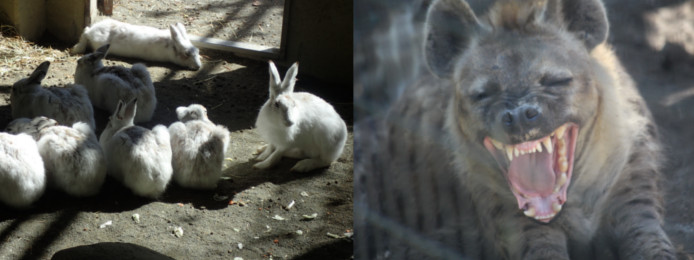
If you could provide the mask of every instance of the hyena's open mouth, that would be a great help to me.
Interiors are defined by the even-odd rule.
[[[566,123],[556,129],[549,135],[539,139],[512,145],[502,143],[489,137],[484,138],[484,146],[489,150],[505,173],[512,192],[516,197],[520,209],[524,211],[525,215],[545,223],[549,223],[562,208],[567,199],[567,189],[570,183],[572,174],[576,141],[578,134],[578,125],[571,123]]]

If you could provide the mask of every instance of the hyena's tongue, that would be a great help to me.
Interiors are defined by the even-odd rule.
[[[530,154],[520,155],[511,162],[508,169],[508,179],[515,189],[528,197],[535,197],[539,196],[544,197],[551,195],[554,188],[556,175],[554,172],[552,164],[551,155],[546,152],[539,152]]]
[[[562,195],[555,192],[556,182],[557,175],[554,170],[553,155],[545,151],[528,154],[520,155],[511,162],[508,169],[508,179],[518,203],[520,209],[528,216],[543,222],[548,222],[560,209],[559,199]]]
[[[526,216],[548,224],[556,214],[560,212],[567,199],[567,191],[571,178],[573,166],[573,156],[579,127],[573,123],[567,123],[557,128],[547,136],[538,139],[516,144],[504,144],[489,137],[485,137],[483,143],[486,149],[492,154],[502,170],[505,171],[507,180],[513,194],[517,198],[518,206]]]

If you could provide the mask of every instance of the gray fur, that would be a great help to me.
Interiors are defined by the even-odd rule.
[[[78,122],[86,122],[93,130],[95,127],[92,104],[89,99],[87,92],[83,86],[76,84],[65,87],[55,87],[43,88],[40,83],[46,75],[51,62],[46,61],[39,65],[34,71],[29,78],[22,79],[16,82],[13,86],[10,98],[13,118],[45,116],[56,120],[61,124],[69,126]]]
[[[427,13],[427,18],[430,22],[425,24],[425,41],[424,45],[427,64],[430,70],[435,74],[443,78],[448,77],[453,69],[455,59],[450,58],[459,55],[468,45],[473,44],[474,36],[484,30],[483,26],[479,22],[477,18],[466,2],[457,0],[444,0],[433,2],[433,6]]]
[[[150,121],[156,108],[157,103],[156,92],[147,69],[144,65],[139,63],[135,64],[130,68],[126,68],[121,66],[104,66],[102,60],[106,55],[110,47],[108,44],[99,48],[93,53],[85,55],[78,60],[78,64],[75,73],[75,82],[84,85],[88,92],[89,99],[94,106],[108,111],[112,114],[115,110],[119,100],[131,100],[137,97],[139,110],[133,122],[138,123]]]
[[[476,22],[456,23],[470,28],[461,28],[457,32],[471,35],[433,38],[439,40],[454,40],[440,45],[426,43],[426,49],[435,46],[454,49],[435,51],[426,58],[429,64],[449,64],[441,75],[426,75],[406,90],[392,106],[386,116],[358,124],[355,139],[355,257],[362,259],[676,259],[675,249],[662,228],[663,209],[659,186],[660,147],[651,115],[633,83],[604,41],[607,25],[601,1],[566,1],[561,9],[551,1],[503,1]],[[482,142],[486,135],[511,145],[543,137],[564,122],[574,122],[580,125],[568,198],[559,214],[550,223],[541,223],[524,215],[509,188],[508,180]],[[511,132],[498,123],[498,111],[526,104],[538,105],[543,110],[543,123],[532,131]],[[471,21],[468,6],[447,0],[433,2],[429,15],[439,13],[438,8],[461,7],[456,12],[462,17],[455,21]],[[543,78],[568,77],[573,79],[560,86],[544,86]],[[475,30],[483,22],[489,31]],[[438,17],[427,22],[446,21]],[[448,50],[451,55],[439,55]]]

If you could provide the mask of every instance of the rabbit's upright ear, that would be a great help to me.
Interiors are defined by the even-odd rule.
[[[32,73],[29,78],[28,77],[30,83],[35,83],[40,84],[47,74],[48,69],[50,65],[50,61],[46,61],[42,63],[32,72]]]
[[[170,25],[169,29],[170,29],[171,38],[173,39],[175,45],[181,48],[184,44],[183,43],[186,39],[184,35],[185,33],[185,31],[182,32],[176,25]]]
[[[127,119],[132,120],[134,119],[137,107],[137,98],[134,98],[134,99],[127,103],[124,107],[122,113],[123,118]]]
[[[296,80],[296,77],[298,73],[298,69],[299,63],[295,62],[289,69],[286,74],[284,79],[282,82],[282,92],[287,93],[292,93],[293,91]]]
[[[183,24],[179,22],[180,23],[176,23],[176,27],[178,28],[178,31],[181,37],[187,40],[189,40],[188,35],[187,37],[187,32]]]
[[[105,44],[94,51],[95,57],[97,59],[101,59],[105,58],[110,47],[110,44]]]
[[[119,120],[123,120],[123,115],[122,117],[123,112],[122,112],[124,104],[125,103],[121,100],[120,99],[115,110],[114,115]]]
[[[282,89],[280,85],[281,83],[281,79],[279,75],[278,71],[273,62],[270,59],[269,64],[270,81],[269,85],[270,99],[273,99],[282,93]]]

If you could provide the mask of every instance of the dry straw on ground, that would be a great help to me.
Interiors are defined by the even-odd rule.
[[[26,41],[17,35],[15,28],[11,26],[3,25],[0,28],[0,77],[4,78],[15,73],[22,73],[27,71],[31,71],[43,61],[59,61],[66,60],[70,57],[67,51],[59,51],[50,47],[40,46],[30,42]]]

